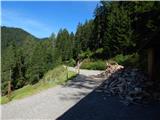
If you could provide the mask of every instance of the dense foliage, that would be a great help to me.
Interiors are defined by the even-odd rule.
[[[143,43],[152,37],[154,33],[160,32],[160,2],[156,1],[146,2],[135,1],[131,2],[125,1],[121,1],[117,2],[113,1],[101,1],[97,6],[94,13],[94,20],[89,20],[84,23],[78,23],[77,29],[75,33],[69,33],[67,29],[60,29],[56,37],[53,33],[49,38],[39,39],[35,37],[21,29],[15,28],[1,27],[2,35],[2,91],[3,95],[7,93],[7,82],[11,80],[12,82],[12,90],[17,89],[27,84],[33,84],[39,81],[48,70],[62,63],[74,66],[76,63],[77,59],[95,59],[93,60],[102,59],[104,60],[113,58],[115,60],[119,63],[126,65],[137,66],[139,57],[140,59],[142,53],[144,59],[145,56],[142,47]],[[103,70],[104,66],[103,67],[104,63],[100,61],[98,62],[94,62],[88,65],[89,69],[95,67],[95,69],[100,66]]]
[[[20,88],[28,84],[33,84],[39,81],[43,76],[45,72],[59,64],[60,64],[60,56],[55,52],[56,50],[53,46],[53,42],[55,39],[52,35],[51,37],[44,40],[40,40],[38,39],[26,32],[21,29],[15,28],[1,27],[2,33],[2,82],[2,86],[1,84],[2,89],[2,93],[3,95],[7,93],[8,80],[9,81],[11,81],[12,86],[12,90]]]
[[[96,70],[105,70],[106,68],[106,62],[102,60],[95,60],[85,59],[82,64],[80,68],[83,69]]]

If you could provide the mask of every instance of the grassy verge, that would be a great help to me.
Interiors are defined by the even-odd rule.
[[[11,96],[10,100],[9,100],[7,96],[5,96],[1,97],[1,104],[3,104],[8,103],[8,102],[13,100],[20,99],[25,97],[30,96],[34,94],[39,93],[40,91],[56,86],[54,85],[64,84],[69,80],[76,76],[76,73],[74,72],[68,71],[67,73],[67,69],[62,66],[60,66],[56,68],[47,72],[44,76],[43,79],[42,79],[37,83],[33,85],[28,85],[23,87],[23,88],[13,91]],[[68,76],[67,78],[67,74],[68,72]]]
[[[114,61],[121,65],[125,66],[126,67],[133,67],[140,68],[141,64],[140,66],[139,60],[139,56],[140,58],[139,54],[135,53],[131,54],[125,55],[122,54],[119,54],[109,60],[110,61]],[[143,61],[145,62],[144,59]]]
[[[106,68],[106,62],[102,60],[93,61],[89,60],[85,60],[82,64],[80,68],[83,69],[96,70],[105,70]]]

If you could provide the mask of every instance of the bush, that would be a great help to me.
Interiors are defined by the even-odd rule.
[[[100,60],[96,61],[85,60],[82,64],[80,68],[83,69],[96,70],[105,70],[106,66],[106,65],[105,61]]]
[[[121,54],[117,55],[113,58],[111,60],[115,61],[119,64],[127,67],[139,67],[139,55],[137,53],[133,53],[135,54],[125,55]]]
[[[65,63],[67,64],[65,65],[73,67],[76,65],[76,61],[73,59],[71,59]]]
[[[81,51],[81,55],[80,53],[79,56],[81,59],[90,58],[94,53],[88,49],[85,51]]]

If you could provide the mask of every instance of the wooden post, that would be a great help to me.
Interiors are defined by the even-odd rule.
[[[8,96],[7,94],[9,101],[11,98],[11,81],[8,81]]]
[[[66,65],[67,75],[67,81],[69,77],[68,76],[68,69]]]
[[[77,65],[77,72],[79,75],[80,71],[80,64],[78,60]]]
[[[154,57],[155,59],[154,52],[154,48],[149,48],[148,51],[148,70],[149,78],[150,80],[154,80],[154,76],[155,78],[154,73],[155,73],[154,70],[155,72],[155,67],[154,62],[155,64],[155,60]]]
[[[8,82],[8,95],[7,96],[10,101],[11,99],[11,86],[12,74],[12,70],[10,68],[10,80]]]

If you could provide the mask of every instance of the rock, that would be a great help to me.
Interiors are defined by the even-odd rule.
[[[142,92],[142,88],[137,88],[136,86],[135,91],[138,92]]]

